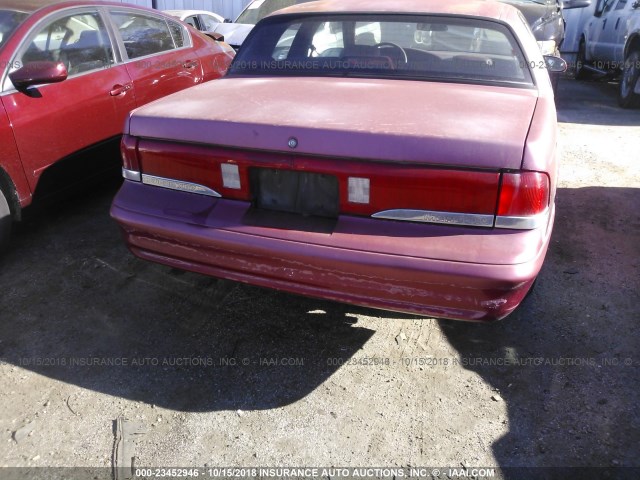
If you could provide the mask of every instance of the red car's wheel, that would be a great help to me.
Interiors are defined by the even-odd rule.
[[[11,213],[7,200],[2,190],[0,188],[0,252],[4,250],[8,244],[11,231],[12,220]]]

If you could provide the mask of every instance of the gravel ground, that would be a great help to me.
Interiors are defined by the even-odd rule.
[[[561,81],[559,113],[563,157],[555,228],[549,253],[537,286],[518,312],[504,321],[487,326],[418,318],[303,298],[186,273],[139,261],[128,253],[107,210],[117,187],[109,184],[88,195],[73,198],[34,216],[19,228],[8,254],[0,262],[0,466],[112,466],[116,418],[126,417],[139,433],[130,445],[139,466],[524,466],[640,467],[639,348],[638,324],[640,281],[640,111],[622,111],[615,105],[615,85]]]

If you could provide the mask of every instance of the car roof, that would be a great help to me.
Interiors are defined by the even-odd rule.
[[[501,19],[513,7],[496,1],[486,0],[405,0],[394,2],[387,0],[351,0],[347,1],[341,0],[322,0],[299,4],[274,12],[274,15],[280,14],[317,13],[372,13],[421,14],[464,15]]]
[[[70,6],[82,6],[119,5],[126,7],[132,7],[143,8],[145,7],[123,3],[115,3],[112,1],[88,0],[7,0],[0,0],[0,10],[13,10],[25,12],[33,12],[41,8],[58,4],[67,4]]]
[[[31,12],[43,7],[68,1],[69,0],[0,0],[0,9],[5,9],[16,10],[26,12]]]

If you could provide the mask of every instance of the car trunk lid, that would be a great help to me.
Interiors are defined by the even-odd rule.
[[[495,169],[519,169],[522,161],[524,146],[538,91],[530,89],[417,81],[343,78],[311,78],[271,77],[267,78],[227,78],[184,91],[137,110],[130,121],[129,132],[133,136],[274,152],[279,151],[310,155],[414,164],[426,164]]]

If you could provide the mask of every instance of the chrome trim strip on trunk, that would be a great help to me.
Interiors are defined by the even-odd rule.
[[[543,212],[534,216],[519,217],[515,216],[497,216],[495,222],[495,227],[503,229],[532,230],[547,225],[549,219],[550,209],[548,208]]]
[[[122,168],[122,177],[128,180],[139,182],[142,180],[141,173],[137,171]]]
[[[142,174],[142,183],[148,185],[197,194],[219,198],[223,197],[219,193],[205,186],[188,182]]]
[[[466,226],[483,227],[493,227],[494,219],[494,215],[472,214],[445,212],[439,212],[420,210],[398,209],[396,210],[389,210],[376,213],[372,215],[373,218],[416,222]]]

